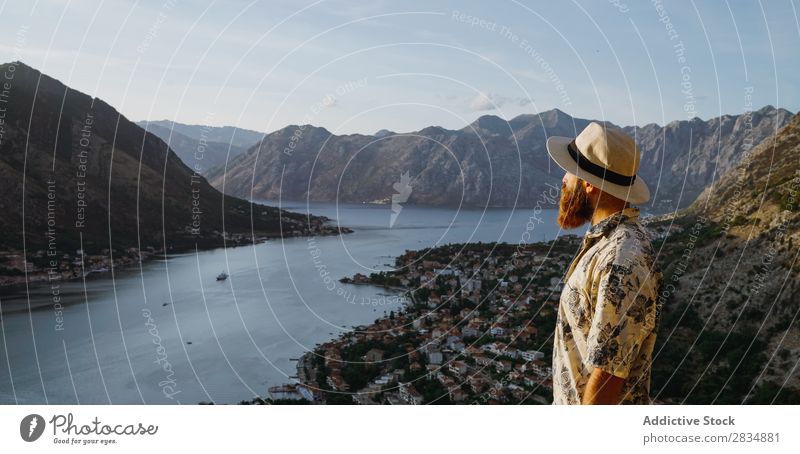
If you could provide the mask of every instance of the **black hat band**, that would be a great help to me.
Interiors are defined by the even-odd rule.
[[[569,154],[581,169],[608,182],[623,186],[631,186],[634,182],[636,178],[636,175],[630,176],[623,175],[612,171],[602,166],[595,164],[585,157],[577,147],[574,140],[568,144],[567,149]]]

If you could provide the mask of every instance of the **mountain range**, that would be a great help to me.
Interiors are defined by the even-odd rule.
[[[181,161],[163,140],[139,127],[102,100],[79,92],[20,62],[0,65],[0,73],[6,78],[0,100],[3,115],[0,124],[0,189],[4,196],[0,201],[0,250],[42,250],[74,253],[79,248],[86,252],[151,247],[156,249],[175,250],[222,245],[225,234],[232,242],[234,235],[247,242],[252,237],[287,235],[326,229],[323,218],[305,216],[223,195]]]
[[[249,149],[263,138],[265,134],[256,131],[228,126],[189,125],[167,120],[159,121],[140,121],[135,123],[141,127],[162,139],[178,156],[188,166],[203,175],[209,170],[216,167],[224,167],[225,162],[235,158]]]
[[[666,234],[655,242],[667,286],[662,292],[665,307],[656,348],[660,353],[654,362],[652,394],[676,403],[708,404],[771,403],[800,404],[800,377],[797,360],[800,356],[800,261],[800,115],[795,115],[781,130],[747,152],[712,185],[705,189],[687,209],[678,213],[651,218],[651,228]]]
[[[389,203],[395,191],[394,186],[405,172],[409,174],[411,191],[407,203],[433,206],[504,207],[530,207],[538,205],[551,185],[559,186],[563,173],[547,156],[545,141],[551,135],[574,137],[592,120],[573,117],[557,109],[541,113],[521,115],[507,121],[492,115],[483,116],[464,128],[455,131],[433,125],[412,133],[398,133],[382,130],[374,135],[353,134],[336,136],[324,128],[310,125],[292,125],[266,135],[254,146],[226,164],[205,172],[211,184],[228,194],[255,200],[297,200]],[[653,124],[623,127],[625,131],[635,138],[642,151],[640,175],[650,186],[653,197],[649,206],[651,210],[665,212],[688,206],[709,184],[738,162],[743,153],[783,127],[792,115],[786,109],[766,107],[739,115],[726,115],[704,121],[698,118],[671,122],[664,126]]]

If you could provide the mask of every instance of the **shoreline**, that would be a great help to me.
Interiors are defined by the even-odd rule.
[[[26,273],[20,269],[18,274],[6,274],[0,275],[0,295],[11,295],[35,288],[43,288],[53,282],[72,282],[87,279],[107,279],[112,271],[130,269],[137,265],[141,266],[154,260],[168,260],[174,257],[195,251],[209,251],[225,248],[233,248],[247,246],[254,246],[278,239],[301,238],[319,236],[329,236],[353,233],[353,229],[326,224],[324,230],[312,232],[308,231],[301,234],[270,234],[260,235],[253,240],[240,241],[224,240],[218,242],[210,243],[206,241],[196,242],[195,248],[187,247],[179,247],[165,253],[163,249],[156,250],[151,246],[146,246],[144,250],[131,248],[126,252],[115,254],[113,261],[105,261],[98,265],[69,268],[62,271],[53,273],[48,269],[39,269]],[[22,250],[7,250],[2,252],[10,256],[14,254],[22,254]],[[84,254],[84,258],[98,255]],[[104,259],[109,255],[103,254]]]
[[[383,289],[387,290],[391,290],[399,292],[407,292],[410,288],[399,286],[394,286],[386,284],[381,284],[369,282],[358,282],[349,277],[346,276],[339,279],[339,282],[345,284],[361,286],[369,286]]]

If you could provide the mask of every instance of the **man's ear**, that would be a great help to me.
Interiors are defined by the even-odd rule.
[[[584,189],[586,192],[588,199],[597,203],[603,191],[598,187],[591,184],[584,180],[583,179]]]

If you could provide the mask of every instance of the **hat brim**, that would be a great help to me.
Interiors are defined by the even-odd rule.
[[[650,199],[650,192],[648,186],[638,174],[633,184],[629,186],[624,186],[609,182],[601,178],[589,173],[578,167],[577,163],[569,154],[567,147],[573,138],[562,137],[558,136],[550,136],[545,144],[549,155],[559,166],[567,172],[576,176],[599,188],[603,191],[623,200],[627,201],[633,204],[640,204],[646,202]]]

